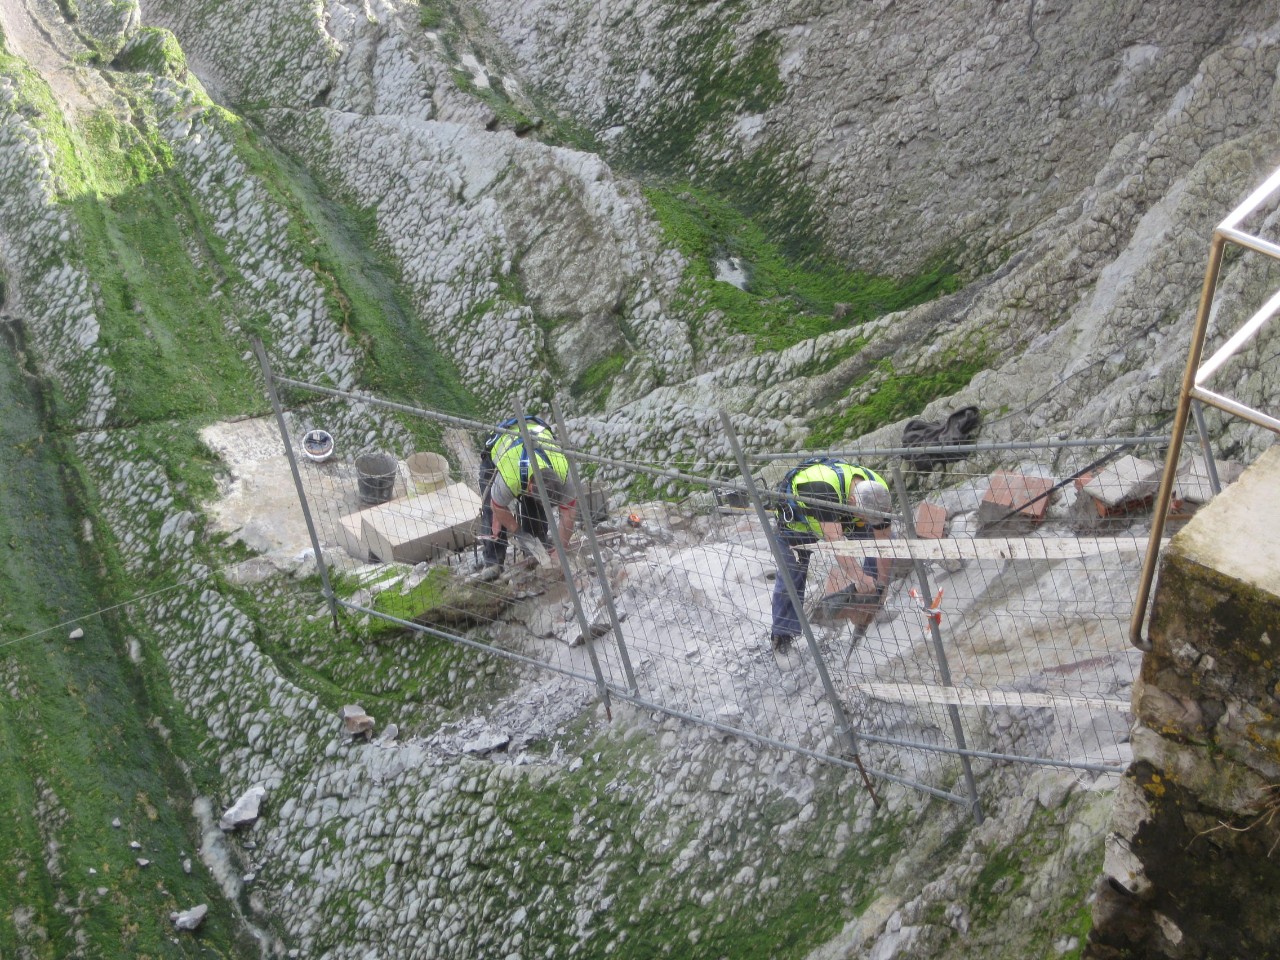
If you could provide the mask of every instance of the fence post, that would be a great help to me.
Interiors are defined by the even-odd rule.
[[[576,586],[566,550],[562,546],[557,512],[559,507],[552,503],[548,495],[539,459],[536,455],[530,455],[529,460],[536,483],[537,492],[547,519],[548,528],[576,616],[595,676],[599,693],[605,706],[607,717],[611,720],[611,698],[593,645],[590,626],[586,618]],[[536,449],[529,433],[524,403],[517,401],[516,408],[520,436],[525,450],[531,453]]]
[[[580,505],[580,516],[584,505],[587,509],[585,517],[581,522],[582,529],[592,555],[596,572],[601,588],[603,601],[619,651],[629,692],[634,695],[639,691],[622,632],[614,598],[610,586],[605,565],[599,547],[590,510],[590,505],[585,498],[575,459],[566,452],[570,477],[575,497]],[[552,409],[558,437],[565,441],[568,434],[558,400],[552,399]]]
[[[861,760],[858,748],[858,738],[828,673],[795,585],[790,576],[783,551],[787,549],[776,537],[727,411],[719,410],[723,427],[743,477],[750,498],[774,558],[778,576],[784,583],[817,669],[828,699],[836,716],[838,725],[848,742],[855,762],[875,806],[880,807],[880,801]]]
[[[894,463],[893,470],[894,483],[901,506],[904,532],[908,539],[916,539],[916,533],[900,459]],[[930,616],[929,623],[935,656],[943,686],[954,688],[937,620]],[[971,809],[977,823],[982,825],[984,818],[970,759],[967,755],[961,754],[960,759],[964,777],[970,798]],[[922,594],[923,602],[928,603],[933,592],[925,563],[921,560],[913,558],[913,564]],[[957,705],[948,703],[947,707],[957,747],[962,750],[968,750]]]
[[[281,405],[275,388],[274,377],[261,338],[253,337],[253,347],[262,369],[266,387],[282,439],[320,575],[323,592],[330,606],[335,632],[339,630],[338,603],[330,584],[326,565],[310,510],[307,496],[304,488]]]
[[[1211,490],[1214,496],[1220,494],[1222,489],[1211,444],[1208,437],[1206,424],[1203,413],[1202,404],[1197,400],[1191,400],[1191,411],[1195,421],[1204,457]]]

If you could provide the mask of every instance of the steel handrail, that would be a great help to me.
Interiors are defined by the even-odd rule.
[[[1280,261],[1280,244],[1242,231],[1239,225],[1280,189],[1280,171],[1279,167],[1270,177],[1228,215],[1213,231],[1209,257],[1159,489],[1155,498],[1149,546],[1145,557],[1130,627],[1130,642],[1140,650],[1149,651],[1152,643],[1143,636],[1143,628],[1169,510],[1179,457],[1194,399],[1280,434],[1280,420],[1203,386],[1216,372],[1280,312],[1280,292],[1275,293],[1207,362],[1202,362],[1205,340],[1226,244],[1230,243]]]

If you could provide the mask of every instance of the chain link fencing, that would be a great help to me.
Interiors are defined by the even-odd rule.
[[[1126,638],[1149,528],[1149,502],[1158,481],[1161,437],[939,447],[932,461],[926,448],[832,451],[885,477],[893,493],[891,537],[813,544],[797,640],[785,654],[770,647],[779,562],[790,548],[777,537],[778,485],[789,469],[811,453],[745,453],[728,416],[698,466],[623,461],[582,453],[581,423],[548,416],[570,465],[579,521],[569,550],[548,549],[532,537],[514,538],[501,569],[482,569],[478,446],[493,425],[274,376],[262,358],[335,621],[352,616],[423,634],[426,642],[462,644],[577,681],[609,708],[618,700],[858,769],[875,796],[878,780],[901,783],[966,806],[982,819],[978,780],[991,768],[1030,764],[1073,768],[1088,776],[1120,772],[1127,763],[1131,689],[1141,657]],[[882,602],[846,604],[850,575],[841,555],[871,571],[888,570]],[[1174,508],[1188,512],[1212,494],[1189,449],[1184,495]],[[332,585],[328,568],[337,557],[348,571]]]

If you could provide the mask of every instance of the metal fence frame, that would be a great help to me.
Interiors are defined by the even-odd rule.
[[[1102,774],[1118,774],[1123,766],[974,749],[967,746],[957,706],[947,706],[956,746],[860,732],[855,728],[828,673],[822,652],[784,569],[783,551],[789,549],[775,534],[765,503],[772,494],[759,490],[729,415],[721,410],[720,418],[742,477],[739,481],[716,479],[664,468],[645,468],[651,476],[686,481],[747,496],[767,537],[779,574],[790,588],[808,648],[818,671],[845,746],[844,755],[811,749],[650,699],[640,695],[591,522],[582,524],[592,561],[603,589],[613,638],[625,666],[625,686],[608,682],[601,670],[567,558],[559,551],[562,571],[592,662],[591,676],[463,636],[403,620],[335,595],[287,427],[278,389],[282,385],[313,394],[363,403],[472,431],[491,432],[492,425],[377,398],[368,394],[339,390],[275,375],[261,343],[254,343],[274,413],[283,441],[321,577],[323,591],[338,630],[338,610],[377,617],[417,631],[593,685],[607,711],[615,699],[765,745],[788,750],[857,770],[876,804],[880,804],[872,780],[878,779],[906,786],[964,807],[981,823],[983,814],[971,761],[976,759],[1073,769]],[[960,763],[966,790],[960,794],[887,771],[864,766],[858,749],[861,742],[955,757]],[[1100,441],[952,445],[935,449],[950,454],[1106,444],[1162,443],[1167,439],[1159,436]],[[585,503],[575,461],[634,469],[637,465],[566,448],[571,469],[570,481],[581,502]],[[952,686],[944,640],[937,621],[931,623],[932,650],[943,686]],[[915,536],[900,468],[894,481],[904,513],[898,518],[910,536]],[[850,455],[923,453],[936,448],[918,447],[853,451]],[[538,491],[553,525],[556,518],[534,457]],[[913,570],[926,597],[932,591],[924,564],[917,560]],[[553,405],[555,423],[562,442],[568,435],[558,403]],[[758,454],[752,460],[796,459],[797,454]],[[528,440],[523,418],[517,430]]]

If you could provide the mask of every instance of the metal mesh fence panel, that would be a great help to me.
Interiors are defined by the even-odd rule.
[[[1112,772],[1124,768],[1130,692],[1140,655],[1125,639],[1148,528],[1143,506],[1160,465],[1141,459],[1143,440],[1023,449],[1012,469],[1009,450],[966,450],[927,471],[907,452],[846,451],[841,456],[893,478],[892,537],[811,544],[801,619],[808,633],[784,653],[773,650],[778,483],[802,454],[756,456],[744,474],[727,457],[705,459],[696,473],[677,464],[625,462],[580,453],[572,423],[557,430],[560,448],[573,466],[578,529],[562,559],[553,537],[509,536],[501,566],[486,569],[479,452],[490,425],[275,377],[298,467],[300,494],[324,552],[342,571],[334,598],[345,614],[423,633],[425,642],[464,644],[574,682],[573,702],[622,699],[751,738],[866,769],[870,777],[898,781],[965,804],[976,800],[969,773],[1016,761]],[[891,572],[881,603],[848,603],[849,569],[841,554],[862,568]],[[566,688],[546,686],[544,696],[564,701]]]

